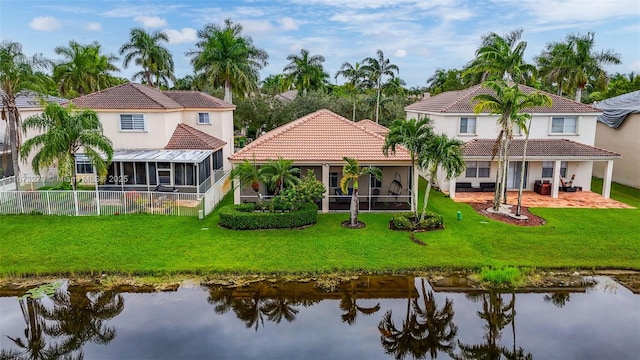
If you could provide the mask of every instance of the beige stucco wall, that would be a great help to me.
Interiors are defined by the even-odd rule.
[[[625,119],[620,128],[614,129],[602,123],[597,123],[595,141],[595,146],[621,154],[622,158],[618,159],[614,162],[612,180],[615,182],[640,189],[640,114],[631,114]],[[602,178],[604,175],[605,163],[594,163],[594,176]]]
[[[104,134],[112,140],[114,150],[127,149],[160,149],[164,148],[171,137],[177,125],[181,122],[182,118],[181,111],[163,112],[152,112],[140,109],[141,110],[96,110],[104,129]],[[146,130],[142,131],[126,131],[120,130],[120,114],[143,114]]]
[[[596,115],[547,114],[542,115],[533,115],[531,125],[530,139],[559,138],[563,138],[589,145],[594,145],[595,134],[596,130]],[[425,114],[407,111],[407,119],[429,117],[432,121],[432,125],[436,133],[443,133],[466,142],[475,138],[495,138],[500,130],[497,124],[498,116],[465,114]],[[551,134],[551,124],[553,116],[577,116],[577,134]],[[459,134],[459,123],[461,117],[476,117],[476,134]],[[515,139],[519,138],[524,139],[524,134],[522,135],[516,135]]]

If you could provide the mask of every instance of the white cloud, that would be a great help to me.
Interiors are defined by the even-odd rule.
[[[298,29],[298,25],[295,20],[290,17],[282,17],[277,20],[277,21],[283,30],[296,30]]]
[[[394,52],[394,56],[397,57],[402,58],[406,56],[407,55],[407,51],[403,49],[398,49]]]
[[[101,24],[99,23],[93,22],[89,22],[85,24],[85,29],[91,31],[100,31],[101,29]]]
[[[190,28],[182,28],[181,30],[171,29],[165,29],[164,31],[167,35],[169,39],[169,43],[173,44],[184,43],[195,42],[197,38],[197,30]]]
[[[40,31],[53,31],[59,29],[60,25],[58,21],[55,17],[49,16],[43,16],[39,17],[35,17],[29,24],[29,28]]]
[[[170,13],[175,13],[179,9],[184,8],[184,5],[147,5],[141,6],[123,6],[117,7],[99,14],[108,17],[122,18],[129,17],[146,16]]]
[[[640,15],[640,8],[637,0],[605,0],[595,1],[573,0],[547,0],[543,7],[538,0],[496,0],[495,2],[500,5],[510,5],[518,8],[536,19],[538,23],[544,24],[553,23],[571,23],[575,22],[606,21],[616,17],[636,16]],[[553,8],[553,12],[548,10]]]
[[[636,72],[640,72],[640,61],[636,61],[632,63],[631,62],[630,67],[631,71]]]
[[[141,23],[144,27],[149,28],[155,28],[166,27],[167,23],[165,19],[155,16],[137,16],[133,19],[137,22]]]

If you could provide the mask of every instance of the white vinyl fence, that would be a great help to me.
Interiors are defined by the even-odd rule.
[[[38,190],[16,191],[12,180],[0,182],[0,209],[0,214],[34,214],[80,216],[114,215],[139,213],[180,216],[199,216],[201,210],[205,216],[212,212],[218,203],[231,188],[228,170],[220,178],[205,194],[170,192],[119,191],[89,190],[68,191],[62,190]]]

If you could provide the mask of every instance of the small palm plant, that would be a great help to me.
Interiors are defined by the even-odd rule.
[[[281,157],[275,160],[272,160],[261,168],[261,173],[266,182],[273,185],[275,194],[282,192],[286,187],[292,187],[300,181],[299,177],[300,169],[293,167],[293,160],[286,160]]]
[[[245,187],[250,185],[253,190],[257,193],[259,192],[259,185],[262,180],[262,175],[260,169],[256,166],[255,161],[251,162],[245,159],[243,162],[235,166],[232,170],[230,174],[231,178],[237,178],[241,189]]]
[[[348,163],[343,166],[343,175],[340,183],[340,187],[343,193],[347,195],[349,186],[352,184],[353,192],[351,197],[350,210],[350,227],[356,227],[358,223],[359,202],[358,199],[358,190],[359,184],[358,179],[362,176],[367,175],[371,175],[380,181],[382,178],[382,171],[376,167],[360,167],[357,160],[349,157],[345,157],[342,159]]]

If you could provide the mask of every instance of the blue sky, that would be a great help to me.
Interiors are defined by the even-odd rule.
[[[0,0],[0,39],[21,42],[26,54],[42,53],[55,61],[60,58],[52,52],[56,46],[65,45],[72,39],[81,43],[100,42],[107,53],[117,54],[121,45],[127,42],[130,29],[134,27],[166,31],[170,37],[169,50],[173,53],[178,78],[193,71],[185,52],[195,48],[197,30],[209,23],[221,24],[226,17],[243,25],[245,35],[252,36],[255,45],[269,52],[269,64],[262,72],[262,77],[282,72],[289,54],[299,53],[301,48],[326,56],[325,69],[333,76],[343,62],[353,63],[374,55],[379,48],[400,68],[400,77],[410,86],[423,86],[436,69],[460,68],[472,59],[483,34],[490,32],[503,34],[519,27],[524,29],[523,40],[528,42],[526,57],[531,63],[548,42],[563,40],[568,33],[596,32],[596,49],[612,49],[622,56],[622,64],[605,68],[611,72],[640,72],[640,0],[569,0],[565,1],[513,0],[470,1],[454,0],[303,0],[173,1],[165,0],[143,1],[115,0],[108,1],[52,0]],[[119,76],[129,77],[138,70],[131,65],[127,70],[118,62],[121,69]]]

